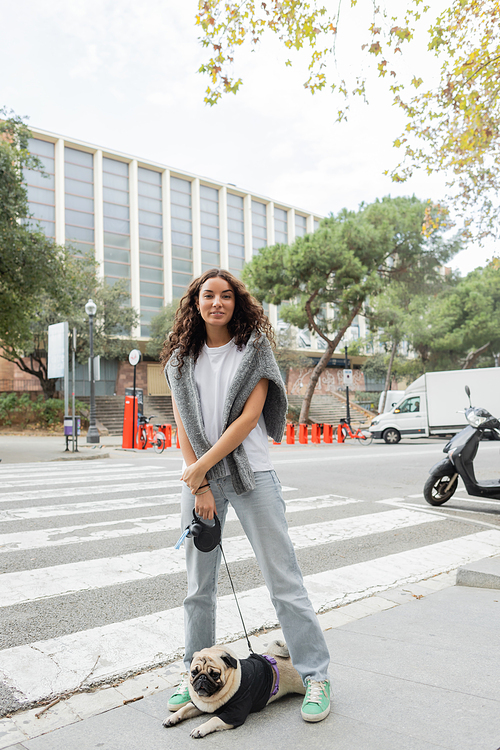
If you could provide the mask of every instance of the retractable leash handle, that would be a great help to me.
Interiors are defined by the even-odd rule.
[[[193,508],[193,520],[190,525],[186,528],[175,545],[175,549],[179,549],[186,537],[192,537],[195,545],[201,552],[211,552],[220,543],[221,537],[221,526],[217,514],[214,515],[214,524],[206,524],[202,519],[198,517]]]

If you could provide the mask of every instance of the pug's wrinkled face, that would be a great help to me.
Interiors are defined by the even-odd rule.
[[[215,653],[210,649],[204,649],[203,651],[195,653],[191,665],[190,681],[193,689],[198,696],[206,699],[219,693],[226,684],[228,677],[232,677],[237,666],[237,662],[235,658],[227,652]]]

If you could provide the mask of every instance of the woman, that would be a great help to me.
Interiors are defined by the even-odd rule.
[[[213,268],[191,283],[178,308],[172,332],[165,343],[161,358],[171,390],[180,445],[185,464],[182,475],[181,516],[183,530],[192,521],[193,509],[203,520],[212,519],[216,513],[223,529],[229,501],[233,507],[251,544],[268,588],[294,665],[307,687],[301,714],[306,721],[321,721],[330,711],[329,654],[324,637],[306,591],[287,528],[281,488],[268,455],[268,435],[280,442],[285,427],[287,404],[285,389],[270,344],[274,340],[272,328],[261,307],[238,279],[226,271]],[[199,551],[188,537],[186,544],[188,591],[184,604],[185,622],[185,663],[187,671],[194,652],[213,645],[216,641],[215,622],[217,579],[221,556],[219,547],[209,553]],[[189,701],[187,673],[167,706],[175,712]]]

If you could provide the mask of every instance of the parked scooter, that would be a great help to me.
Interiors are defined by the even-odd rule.
[[[465,411],[465,415],[468,425],[453,437],[442,450],[449,455],[433,466],[424,487],[424,496],[426,501],[433,506],[441,505],[451,498],[457,489],[459,476],[461,477],[469,495],[490,498],[500,499],[500,479],[478,481],[475,476],[473,463],[476,456],[481,439],[487,434],[499,434],[500,421],[494,417],[485,409],[477,407],[472,407],[469,386],[464,387],[469,400],[469,406]]]

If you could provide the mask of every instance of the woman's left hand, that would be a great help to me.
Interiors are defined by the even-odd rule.
[[[199,465],[200,461],[196,461],[185,469],[181,477],[181,481],[184,481],[194,495],[201,485],[206,483],[205,476],[205,471],[203,467]]]

